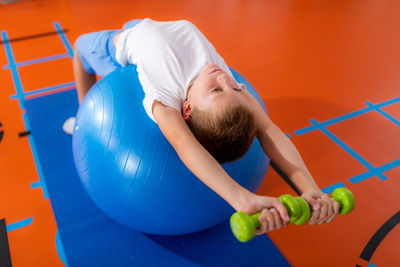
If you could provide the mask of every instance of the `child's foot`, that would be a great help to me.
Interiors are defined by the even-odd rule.
[[[74,134],[73,133],[73,130],[75,121],[75,117],[71,117],[69,118],[64,122],[63,127],[62,126],[64,132],[70,135]]]

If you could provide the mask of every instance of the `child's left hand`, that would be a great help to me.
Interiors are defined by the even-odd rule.
[[[309,204],[311,208],[311,216],[309,222],[310,225],[317,224],[329,223],[338,215],[339,211],[339,204],[335,200],[331,198],[326,194],[319,190],[313,190],[311,191],[305,192],[302,196]]]

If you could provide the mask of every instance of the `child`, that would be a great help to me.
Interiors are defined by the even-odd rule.
[[[257,231],[257,235],[286,226],[289,220],[286,209],[277,198],[257,195],[243,188],[226,173],[219,163],[234,161],[246,153],[256,136],[265,153],[280,167],[299,189],[312,208],[310,224],[331,222],[338,213],[339,204],[320,191],[295,147],[282,131],[273,123],[256,100],[243,85],[236,82],[226,64],[206,38],[194,25],[187,21],[159,22],[149,19],[129,21],[122,30],[96,32],[80,36],[75,44],[74,68],[79,104],[96,80],[95,74],[105,76],[116,68],[130,64],[137,65],[139,80],[145,92],[144,107],[149,117],[158,124],[159,128],[174,148],[185,165],[202,181],[223,198],[237,211],[242,210],[250,214],[260,211],[264,212],[260,219],[261,226]],[[73,118],[64,125],[67,131],[72,132]]]

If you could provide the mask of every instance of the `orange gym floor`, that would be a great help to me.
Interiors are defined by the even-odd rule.
[[[59,266],[67,265],[52,208],[51,199],[47,196],[40,159],[26,119],[24,100],[75,89],[72,70],[71,46],[80,34],[107,29],[118,29],[129,19],[150,17],[156,20],[171,20],[186,19],[194,23],[207,37],[230,66],[241,73],[259,92],[272,119],[290,138],[298,149],[318,185],[327,192],[338,186],[345,186],[353,192],[356,199],[356,208],[350,215],[339,216],[330,224],[311,226],[290,226],[267,235],[292,266],[400,266],[399,246],[400,242],[400,161],[400,2],[395,0],[304,1],[286,0],[279,1],[243,0],[145,0],[86,1],[70,0],[22,0],[14,2],[3,0],[0,6],[0,82],[0,220],[5,219],[10,254],[13,266]],[[285,193],[295,193],[271,167],[258,193],[276,197]],[[266,261],[259,266],[269,266]]]

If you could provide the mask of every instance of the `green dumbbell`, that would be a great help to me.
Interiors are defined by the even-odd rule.
[[[252,239],[255,235],[256,229],[260,227],[260,223],[258,219],[261,214],[261,212],[256,213],[249,216],[246,212],[240,211],[232,214],[230,221],[231,228],[233,233],[239,241],[246,242]],[[309,220],[311,212],[308,204],[302,197],[295,197],[287,194],[281,196],[278,198],[287,209],[290,220],[290,223],[294,223],[297,225],[305,224]],[[339,213],[343,215],[351,212],[355,205],[353,194],[346,188],[338,188],[333,191],[332,196],[339,204]]]

